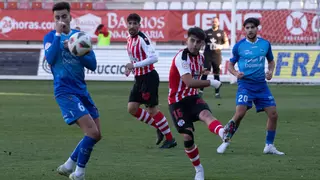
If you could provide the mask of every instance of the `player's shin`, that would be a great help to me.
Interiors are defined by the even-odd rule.
[[[208,125],[208,129],[213,133],[219,135],[223,140],[224,131],[223,127],[219,120],[214,120]]]
[[[78,143],[78,144],[74,150],[71,155],[68,159],[64,164],[65,168],[69,169],[73,169],[77,162],[79,153],[81,146],[82,141],[83,139]]]
[[[165,135],[166,139],[166,140],[171,141],[173,138],[168,122],[165,116],[160,111],[155,115],[153,116],[154,122],[155,120],[156,125],[161,132]]]
[[[95,144],[96,144],[97,140],[94,139],[88,136],[85,136],[83,139],[81,144],[79,153],[78,157],[78,161],[77,166],[75,172],[77,177],[78,176],[82,176],[85,172],[85,167],[90,158],[91,153]]]
[[[156,128],[157,128],[156,124],[154,120],[150,114],[145,110],[141,108],[138,108],[138,109],[134,116],[140,121],[150,125]]]

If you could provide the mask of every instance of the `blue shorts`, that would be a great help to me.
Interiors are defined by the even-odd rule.
[[[99,112],[89,94],[87,95],[81,95],[67,94],[63,94],[56,97],[56,101],[58,104],[62,113],[65,122],[69,125],[71,125],[75,123],[78,119],[87,114],[90,114],[93,119],[95,119],[99,117]]]
[[[264,110],[264,108],[273,106],[277,106],[276,105],[274,98],[269,89],[268,86],[264,86],[260,88],[262,89],[256,90],[252,90],[251,88],[247,88],[239,86],[238,89],[236,96],[236,105],[243,105],[247,106],[248,109],[252,108],[252,103],[254,103],[257,112],[265,111]]]

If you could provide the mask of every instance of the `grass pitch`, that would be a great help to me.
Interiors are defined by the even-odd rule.
[[[211,134],[201,122],[196,123],[195,141],[199,148],[201,161],[205,169],[206,180],[301,180],[320,180],[320,144],[319,140],[320,125],[319,121],[320,113],[320,86],[301,86],[271,85],[271,90],[276,99],[279,115],[278,129],[275,143],[278,149],[285,152],[287,156],[262,155],[265,139],[266,115],[262,113],[257,114],[254,110],[250,110],[233,139],[232,143],[225,155],[216,154],[216,149],[220,144],[219,138]],[[56,167],[66,160],[83,135],[77,126],[69,126],[64,123],[62,116],[53,96],[52,81],[0,81],[0,180],[62,180],[67,178],[59,176],[55,171]],[[87,180],[192,180],[194,176],[194,170],[190,161],[184,153],[182,140],[172,124],[168,110],[167,100],[168,88],[166,83],[162,83],[160,89],[160,107],[168,119],[178,143],[176,148],[168,150],[160,150],[155,144],[155,129],[137,121],[125,111],[132,82],[88,82],[88,88],[100,112],[101,117],[103,138],[97,145],[92,153],[92,157],[87,167]],[[222,100],[213,99],[213,89],[209,88],[205,89],[205,99],[216,116],[225,124],[232,117],[235,107],[236,85],[225,85],[222,89]]]

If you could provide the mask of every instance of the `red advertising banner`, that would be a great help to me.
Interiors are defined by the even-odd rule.
[[[269,40],[273,43],[315,43],[320,33],[320,19],[315,12],[310,11],[306,12],[287,10],[238,10],[236,17],[237,41],[244,36],[243,31],[242,24],[245,19],[249,17],[258,17],[261,21],[260,36]],[[153,11],[139,10],[135,12],[142,16],[141,29],[154,41],[168,42],[171,41],[185,41],[187,29],[194,26],[199,26],[205,30],[211,28],[211,21],[214,16],[220,18],[220,28],[226,31],[230,37],[231,21],[231,11],[185,11]],[[24,40],[37,41],[42,40],[45,34],[54,28],[53,15],[51,11],[47,10],[34,10],[30,11],[24,10],[2,10],[0,14],[0,40]],[[134,11],[130,10],[90,11],[72,11],[72,15],[73,19],[71,23],[73,28],[78,26],[84,31],[93,35],[96,27],[101,23],[107,26],[112,35],[112,41],[125,41],[127,36],[126,17]]]

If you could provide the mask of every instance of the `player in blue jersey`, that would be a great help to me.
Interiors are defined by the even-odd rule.
[[[241,40],[234,46],[232,51],[233,55],[229,63],[229,72],[238,78],[238,90],[236,96],[236,112],[232,118],[225,127],[226,137],[223,143],[218,147],[217,152],[220,153],[224,153],[229,144],[234,133],[235,133],[247,111],[251,108],[253,103],[255,104],[257,112],[265,111],[268,117],[267,124],[266,144],[263,153],[268,154],[284,155],[284,153],[277,150],[273,144],[276,132],[277,121],[278,117],[275,100],[268,87],[265,79],[270,80],[272,79],[275,64],[270,42],[264,39],[257,37],[258,27],[260,23],[259,19],[253,18],[249,18],[244,21],[243,26],[246,33],[246,38]],[[268,62],[268,69],[265,74],[265,58]],[[239,71],[235,70],[234,66],[237,62],[238,64]]]
[[[85,167],[89,159],[94,146],[101,138],[100,130],[99,115],[98,110],[95,105],[88,92],[84,78],[85,78],[85,68],[89,69],[93,71],[96,69],[96,60],[94,52],[92,51],[81,57],[73,56],[68,49],[67,42],[71,35],[79,31],[70,28],[71,17],[70,12],[70,5],[66,2],[59,2],[54,5],[52,9],[56,25],[54,30],[45,35],[44,39],[45,57],[51,69],[54,79],[54,92],[56,101],[59,106],[65,121],[68,125],[76,124],[81,128],[85,135],[79,143],[67,161],[63,165],[59,166],[57,170],[59,174],[67,176],[73,180],[85,180]]]

